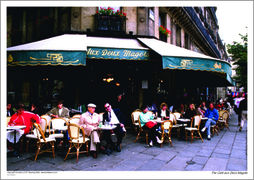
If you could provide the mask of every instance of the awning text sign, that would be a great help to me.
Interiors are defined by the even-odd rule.
[[[19,65],[23,66],[30,65],[86,65],[86,52],[84,51],[33,51],[8,51],[7,54],[7,65],[10,66],[14,66]]]
[[[88,47],[87,52],[87,58],[94,59],[114,59],[125,60],[123,59],[130,60],[148,60],[150,59],[149,52],[148,50],[144,50],[128,49],[124,49],[106,48],[98,48]]]

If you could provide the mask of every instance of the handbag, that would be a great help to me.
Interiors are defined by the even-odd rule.
[[[156,125],[158,123],[155,123],[151,121],[150,121],[145,124],[149,129],[150,129]]]

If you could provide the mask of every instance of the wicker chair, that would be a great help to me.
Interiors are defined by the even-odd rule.
[[[136,133],[134,134],[137,134],[137,132],[139,125],[138,119],[140,114],[142,111],[140,110],[134,110],[136,111],[132,112],[131,116],[132,122],[134,129],[132,130]]]
[[[39,154],[46,152],[52,152],[53,154],[53,158],[55,158],[54,147],[55,138],[51,136],[50,136],[47,138],[45,138],[44,133],[42,129],[39,124],[35,123],[34,122],[35,132],[37,136],[37,150],[36,152],[34,161],[36,161],[37,158]],[[42,148],[46,143],[47,149],[43,150]],[[49,149],[48,147],[48,143],[50,143],[51,147]]]
[[[70,139],[69,140],[69,145],[70,143],[69,149],[64,160],[64,162],[67,158],[69,154],[77,154],[77,162],[78,164],[79,153],[87,153],[87,157],[89,156],[88,141],[90,141],[90,139],[86,137],[85,138],[85,133],[83,128],[80,126],[79,125],[70,123],[69,125],[68,123],[68,130]],[[86,150],[82,151],[80,151],[80,147],[81,148],[84,143],[86,146]],[[77,148],[76,149],[76,152],[70,152],[73,147]],[[82,134],[82,136],[81,138],[79,134],[81,130]]]
[[[228,125],[229,113],[226,111],[224,111],[222,115],[219,117],[218,122],[218,126],[223,129],[225,128],[223,127],[227,127],[228,130],[230,130]]]
[[[136,143],[138,139],[139,139],[141,134],[144,133],[145,133],[146,143],[147,145],[148,143],[148,131],[150,130],[143,130],[142,125],[141,127],[140,116],[138,116],[139,127],[139,131],[137,136],[135,140],[135,144]]]
[[[26,153],[28,150],[30,139],[32,139],[36,140],[37,138],[37,134],[36,129],[32,129],[34,130],[31,130],[31,133],[26,135],[26,143],[27,141],[26,145],[27,143],[26,148]],[[46,132],[47,126],[47,120],[45,118],[41,118],[41,122],[40,125],[42,132],[44,135],[44,137]],[[21,146],[22,148],[22,145]]]
[[[168,138],[168,142],[170,142],[171,146],[172,147],[173,147],[171,139],[171,132],[173,125],[173,121],[171,120],[166,120],[167,121],[163,121],[161,124],[161,139],[162,143],[161,144],[161,149],[164,141],[165,143],[166,141],[165,137],[166,138]]]
[[[186,140],[187,142],[188,132],[190,132],[191,142],[192,144],[195,131],[197,133],[198,133],[199,136],[195,136],[196,139],[199,138],[203,141],[201,142],[204,142],[200,133],[199,129],[201,121],[202,116],[200,115],[195,115],[192,119],[191,123],[191,127],[185,127]]]

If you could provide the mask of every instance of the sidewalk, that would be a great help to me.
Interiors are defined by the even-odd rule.
[[[33,161],[34,159],[35,151],[25,152],[26,151],[21,152],[22,157],[7,157],[7,171],[245,171],[249,170],[247,166],[247,123],[246,121],[242,132],[239,132],[237,124],[237,115],[233,114],[229,120],[229,125],[230,131],[225,128],[220,132],[218,136],[215,134],[211,141],[204,139],[204,143],[199,139],[194,139],[192,144],[190,141],[178,141],[177,137],[173,136],[172,141],[173,147],[170,146],[170,143],[164,143],[162,148],[156,143],[153,148],[145,144],[145,139],[140,139],[135,143],[134,143],[136,135],[132,134],[131,129],[127,129],[128,132],[126,138],[123,139],[122,148],[122,152],[114,152],[109,156],[99,153],[97,159],[93,159],[92,156],[87,157],[86,154],[80,154],[78,165],[76,162],[76,155],[69,155],[66,161],[56,153],[56,157],[52,159],[52,154],[46,153],[38,155],[37,161]],[[194,164],[188,164],[190,160]]]

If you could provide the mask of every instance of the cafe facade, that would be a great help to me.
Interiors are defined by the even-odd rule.
[[[27,27],[21,26],[22,32],[7,37],[7,99],[11,101],[21,101],[28,105],[33,102],[40,102],[44,108],[49,109],[60,99],[64,100],[64,105],[69,108],[78,102],[86,104],[93,102],[98,105],[98,112],[103,111],[103,103],[109,102],[113,104],[119,94],[123,95],[122,101],[125,105],[126,111],[130,112],[139,108],[143,103],[150,104],[156,100],[158,104],[164,101],[171,105],[177,104],[181,101],[186,103],[193,102],[197,103],[201,100],[216,100],[216,87],[232,86],[234,83],[231,77],[231,65],[227,62],[225,52],[219,44],[212,35],[206,34],[201,38],[200,31],[194,32],[197,23],[200,29],[205,28],[204,22],[194,7],[182,8],[156,7],[151,8],[145,7],[119,7],[121,11],[126,12],[126,17],[119,20],[103,20],[96,13],[99,7],[84,7],[62,8],[58,7],[45,9],[39,7],[36,11],[52,14],[53,23],[51,31],[44,32],[45,27],[34,28],[29,26],[33,21],[26,16],[31,13],[30,8],[19,9],[27,21],[19,22]],[[16,11],[10,10],[7,17],[7,30],[13,23]],[[171,30],[170,36],[163,36],[159,30],[159,24]],[[193,18],[188,24],[184,23],[183,18],[179,19],[175,18],[174,13],[181,13],[178,17],[183,16],[186,20]],[[205,7],[199,7],[207,13],[206,19],[212,10]],[[186,17],[184,13],[188,13],[190,17]],[[20,41],[12,39],[20,37]],[[196,15],[200,22],[196,22]]]

